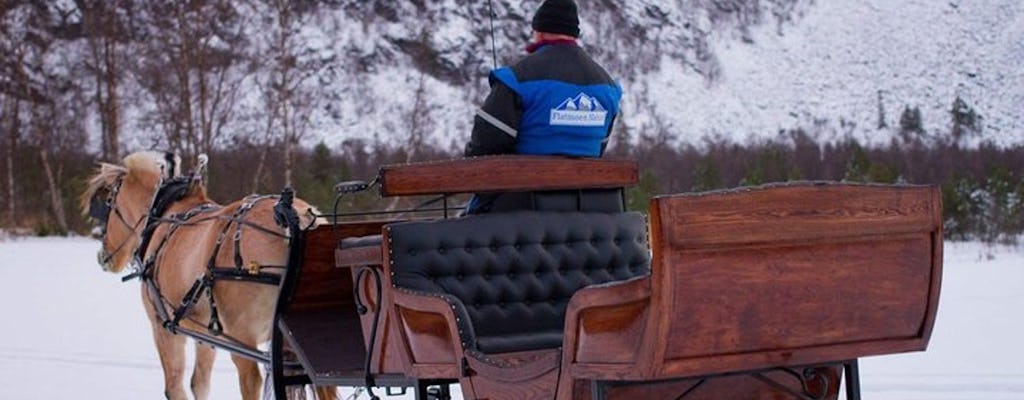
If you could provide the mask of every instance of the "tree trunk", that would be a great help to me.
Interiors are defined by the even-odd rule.
[[[118,87],[120,73],[117,62],[117,31],[119,22],[117,15],[118,5],[95,2],[91,3],[79,3],[83,13],[84,27],[90,52],[92,75],[96,83],[94,97],[101,129],[101,160],[111,162],[120,162],[120,134],[120,111]]]
[[[13,99],[10,103],[10,110],[4,113],[9,116],[10,120],[8,127],[7,137],[8,141],[5,154],[6,162],[8,198],[8,202],[7,206],[9,226],[13,227],[17,225],[16,211],[16,183],[14,173],[14,149],[18,141],[19,117],[19,111],[20,105],[18,99]]]
[[[46,176],[50,194],[50,199],[52,211],[62,234],[69,232],[66,215],[63,205],[64,204],[63,197],[61,190],[53,171],[53,170],[48,152],[45,148],[40,150],[40,156],[44,170]]]
[[[263,146],[260,152],[258,160],[253,178],[252,191],[254,193],[260,193],[260,184],[263,171],[269,151],[270,145],[268,144]]]
[[[292,140],[288,139],[285,143],[284,167],[285,187],[293,188],[293,179],[294,157],[294,145]]]
[[[120,160],[120,111],[118,91],[118,73],[116,55],[116,43],[112,37],[105,37],[103,40],[104,44],[105,80],[106,96],[101,103],[103,108],[103,118],[101,118],[103,125],[104,143],[108,146],[104,150],[104,155],[107,160],[115,163]]]

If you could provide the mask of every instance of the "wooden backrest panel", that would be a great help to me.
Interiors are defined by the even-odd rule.
[[[884,234],[915,233],[932,230],[937,219],[929,189],[906,186],[895,189],[878,185],[847,185],[820,183],[798,183],[769,186],[760,188],[668,196],[658,200],[665,219],[673,222],[666,233],[666,239],[671,241],[673,246],[687,248],[742,245],[766,243],[817,241],[823,238],[865,236]]]
[[[666,196],[652,199],[652,247],[655,255],[652,275],[663,316],[665,362],[715,358],[750,367],[792,358],[807,362],[819,362],[884,353],[925,349],[934,319],[941,273],[941,211],[938,191],[931,187],[800,183],[704,194]]]
[[[389,165],[382,167],[379,174],[382,196],[399,196],[520,191],[543,191],[548,190],[617,188],[635,185],[638,180],[638,167],[636,161],[587,158],[573,158],[546,156],[503,155],[411,164]]]

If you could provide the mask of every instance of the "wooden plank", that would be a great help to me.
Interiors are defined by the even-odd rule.
[[[593,188],[617,188],[635,185],[639,180],[637,161],[587,158],[573,158],[542,156],[505,155],[411,164],[390,165],[380,168],[381,196],[399,196],[517,191],[536,191]]]
[[[826,238],[864,236],[883,234],[926,232],[934,230],[933,204],[935,188],[922,186],[898,186],[797,183],[750,189],[664,196],[656,198],[663,216],[668,223],[666,238],[673,246],[687,248],[714,246],[718,247],[764,243],[816,241]]]
[[[867,241],[848,244],[807,245],[765,249],[692,252],[674,254],[673,291],[675,295],[670,317],[667,359],[674,359],[889,339],[903,339],[915,337],[920,333],[926,314],[931,276],[931,237],[921,234],[907,237],[879,236],[877,241]]]

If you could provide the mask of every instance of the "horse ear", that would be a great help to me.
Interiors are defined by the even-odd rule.
[[[163,177],[168,180],[172,179],[177,176],[181,175],[181,160],[179,156],[171,152],[165,152],[164,157],[165,162],[167,167],[164,172],[165,176]]]
[[[197,158],[196,168],[194,174],[200,177],[204,175],[209,159],[208,154],[200,154]]]

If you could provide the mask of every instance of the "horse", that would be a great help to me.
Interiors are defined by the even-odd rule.
[[[205,296],[191,294],[214,265],[242,265],[250,273],[281,275],[288,256],[288,230],[275,223],[275,196],[253,196],[222,206],[210,201],[201,178],[206,158],[201,156],[200,169],[189,178],[181,176],[180,159],[171,153],[137,152],[123,158],[122,165],[101,163],[81,198],[82,208],[101,224],[93,234],[102,241],[97,260],[104,271],[119,274],[131,264],[146,261],[141,273],[157,290],[148,289],[144,283],[141,295],[163,370],[166,399],[183,400],[189,398],[184,387],[186,338],[166,326],[168,310],[183,310],[179,327],[193,331],[215,330],[216,336],[229,338],[254,349],[270,340],[274,308],[279,286],[248,281],[212,281]],[[197,344],[190,388],[195,400],[209,398],[210,380],[216,349],[205,344]],[[257,362],[233,353],[231,357],[237,369],[242,400],[257,400],[263,388],[263,379]],[[180,195],[173,198],[161,215],[149,216],[160,200],[157,193],[165,183],[175,179],[182,183]],[[296,197],[291,204],[302,227],[317,225],[316,208]],[[336,399],[333,389],[317,388],[317,395],[323,399]],[[195,303],[182,309],[181,303]],[[142,232],[151,224],[152,232]]]

